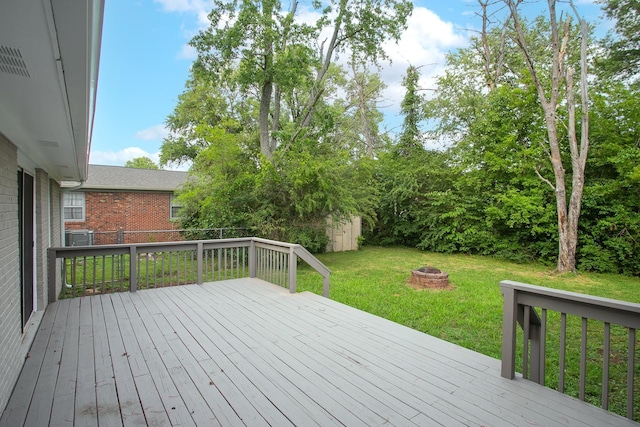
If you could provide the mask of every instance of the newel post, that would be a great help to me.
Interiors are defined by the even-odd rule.
[[[48,284],[48,302],[51,303],[55,302],[57,297],[56,286],[56,277],[57,279],[56,270],[56,263],[57,259],[56,255],[56,250],[50,247],[47,252],[48,252],[47,266],[48,270],[47,276]],[[64,281],[63,284],[64,287]]]
[[[201,241],[197,242],[197,255],[196,253],[197,261],[197,284],[201,285],[202,283],[203,285],[203,251],[204,253],[203,247],[203,243],[204,242]]]
[[[256,261],[257,263],[256,248],[255,242],[253,239],[250,241],[248,258],[249,268],[249,278],[255,278],[256,276]]]
[[[501,283],[501,290],[503,297],[503,317],[502,340],[502,355],[501,376],[508,379],[513,379],[515,375],[515,361],[517,309],[516,292],[513,288]]]
[[[289,250],[289,263],[288,270],[289,278],[289,289],[290,293],[296,293],[297,267],[297,256],[295,253],[295,248],[293,245]]]

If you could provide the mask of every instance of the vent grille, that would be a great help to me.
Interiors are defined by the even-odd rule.
[[[19,49],[0,44],[0,71],[7,73],[26,77],[30,77],[30,75],[25,62]]]
[[[55,141],[48,141],[40,140],[42,141],[38,141],[41,146],[47,148],[59,148],[59,143]]]

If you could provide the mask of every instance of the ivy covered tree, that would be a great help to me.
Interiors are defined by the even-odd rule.
[[[417,246],[432,229],[433,221],[431,205],[432,193],[449,188],[451,184],[445,153],[425,149],[423,142],[423,132],[419,126],[424,120],[424,97],[420,94],[419,79],[419,67],[409,66],[403,81],[405,92],[401,105],[401,111],[404,116],[401,132],[396,142],[379,155],[376,173],[380,197],[376,212],[376,222],[372,230],[367,230],[366,239],[368,243],[384,244],[399,244],[411,246]]]

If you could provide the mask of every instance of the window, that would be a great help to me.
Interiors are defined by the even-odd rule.
[[[182,206],[177,198],[178,197],[173,194],[171,194],[170,199],[170,219],[172,220],[181,218],[179,214],[182,207]]]
[[[85,192],[64,192],[63,195],[64,219],[66,221],[76,221],[80,222],[85,221]]]

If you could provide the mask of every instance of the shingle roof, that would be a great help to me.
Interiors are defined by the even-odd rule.
[[[88,180],[79,188],[85,190],[95,189],[106,190],[125,190],[148,191],[174,191],[181,187],[187,180],[187,172],[181,171],[173,171],[141,169],[118,166],[114,166],[96,165],[90,164],[88,172]]]

